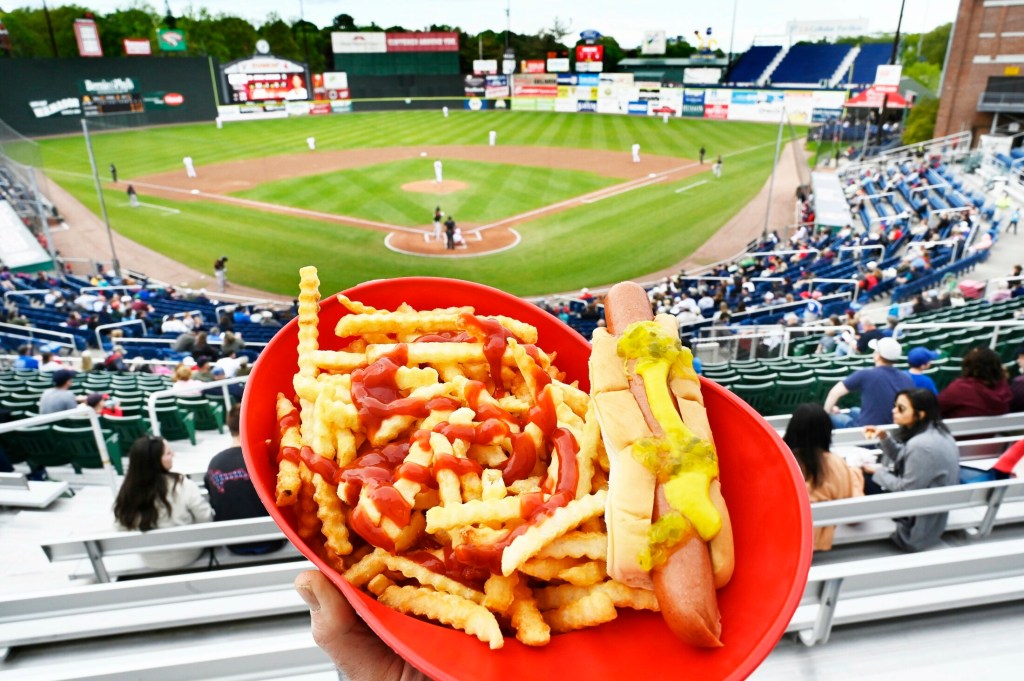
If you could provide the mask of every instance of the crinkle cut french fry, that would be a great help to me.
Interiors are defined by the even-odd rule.
[[[484,603],[484,594],[468,587],[446,576],[433,571],[414,561],[400,556],[389,555],[385,556],[385,563],[388,569],[402,574],[409,579],[414,579],[423,586],[428,586],[439,592],[449,593],[466,599],[476,603]]]
[[[500,575],[491,574],[485,582],[483,605],[493,612],[504,615],[512,604],[515,594],[515,590],[519,583],[518,573],[507,577]]]
[[[337,488],[326,481],[318,474],[313,474],[314,500],[317,505],[317,515],[321,522],[321,530],[325,538],[325,546],[336,555],[341,556],[349,554],[353,548],[349,538],[349,531],[346,522],[346,514],[337,493]]]
[[[550,640],[551,630],[537,606],[530,589],[520,581],[514,588],[514,599],[509,609],[509,614],[512,626],[516,631],[516,638],[525,645],[536,646],[546,645]]]
[[[316,398],[315,380],[318,372],[314,354],[318,349],[318,328],[320,292],[316,267],[308,266],[300,269],[300,291],[298,299],[298,361],[298,370],[293,381],[296,392],[300,397],[310,402],[314,402]]]
[[[427,511],[426,515],[427,525],[427,532],[432,534],[440,530],[448,530],[458,526],[510,521],[521,517],[521,500],[517,497],[505,497],[500,499],[486,500],[474,500],[463,503],[436,507]]]
[[[435,333],[447,331],[455,331],[459,329],[459,316],[458,312],[433,310],[416,312],[377,312],[368,315],[352,314],[342,317],[336,325],[335,332],[339,337],[360,336],[372,333],[407,334],[412,333]]]
[[[603,513],[607,494],[602,490],[582,498],[570,501],[567,505],[557,509],[549,516],[516,537],[503,553],[501,565],[503,574],[508,575],[540,551],[546,544],[577,526],[583,521]]]
[[[293,461],[282,458],[279,465],[275,494],[277,505],[282,507],[296,504],[297,500],[301,482],[298,465]],[[301,444],[298,427],[288,427],[282,429],[280,446],[300,448]],[[294,406],[283,394],[278,393],[276,404],[276,414],[279,422],[297,411]]]
[[[603,591],[612,601],[617,608],[629,608],[641,610],[659,611],[657,599],[653,591],[632,587],[613,580],[609,580],[598,584],[586,585],[560,584],[537,589],[533,592],[538,605],[541,610],[550,610],[563,607],[598,591]]]
[[[315,489],[310,471],[304,464],[299,464],[299,470],[302,481],[297,506],[297,532],[303,539],[310,540],[321,532],[321,522],[318,516],[318,508],[315,499]]]
[[[344,574],[345,579],[351,583],[355,587],[360,588],[370,581],[374,577],[382,573],[386,568],[386,558],[389,554],[382,549],[377,548],[373,551],[351,566]]]
[[[594,560],[604,560],[607,556],[607,535],[599,532],[569,532],[557,538],[542,548],[535,558],[562,558],[566,557],[577,558],[585,557]]]
[[[608,578],[607,575],[604,561],[589,561],[561,571],[557,574],[557,578],[571,584],[580,585],[588,585],[597,584]]]
[[[601,624],[614,620],[617,616],[617,611],[611,598],[602,591],[597,591],[557,609],[544,612],[545,619],[553,631],[557,633],[563,633]]]
[[[422,587],[402,586],[388,587],[378,598],[382,603],[400,611],[425,617],[458,628],[488,644],[491,649],[500,649],[503,645],[503,637],[494,614],[481,605],[451,594],[438,592]]]

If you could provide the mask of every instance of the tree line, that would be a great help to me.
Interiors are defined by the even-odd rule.
[[[0,53],[9,58],[77,57],[79,53],[73,27],[76,18],[91,18],[96,20],[104,55],[110,57],[125,56],[123,39],[144,38],[150,41],[152,54],[169,57],[188,56],[212,56],[223,62],[253,56],[257,40],[266,40],[272,53],[280,57],[307,63],[313,73],[333,70],[331,33],[338,31],[373,31],[404,32],[412,30],[401,26],[382,27],[374,23],[360,24],[349,14],[336,15],[330,25],[320,27],[306,20],[286,21],[273,12],[262,24],[254,25],[245,19],[223,13],[211,14],[207,9],[190,7],[182,16],[162,16],[146,4],[103,14],[75,4],[46,9],[26,7],[0,12],[0,18],[9,33],[8,47],[0,47]],[[514,50],[517,59],[542,59],[549,56],[570,57],[578,41],[565,41],[571,32],[566,24],[555,18],[552,26],[533,34],[488,30],[473,34],[454,26],[435,24],[425,30],[458,33],[460,71],[471,73],[474,59],[501,59],[506,49]],[[158,50],[157,31],[163,27],[184,30],[187,47],[186,51],[163,53]],[[639,49],[625,49],[610,35],[600,39],[605,48],[605,70],[614,70],[621,59],[638,55]],[[697,50],[685,40],[678,37],[669,41],[666,57],[687,57]]]

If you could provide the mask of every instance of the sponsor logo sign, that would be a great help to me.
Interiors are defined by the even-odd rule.
[[[74,25],[74,30],[79,51],[81,57],[102,57],[103,53],[97,26],[95,21],[91,19],[76,19]]]
[[[547,59],[547,71],[553,73],[563,73],[569,71],[570,65],[570,61],[566,56],[561,58],[551,58]]]
[[[580,38],[588,42],[595,42],[600,39],[602,35],[599,31],[592,29],[588,29],[580,32]]]
[[[80,100],[76,97],[68,97],[53,101],[43,100],[29,101],[29,105],[33,112],[35,118],[47,118],[53,116],[77,116],[82,114]]]
[[[466,97],[481,97],[485,95],[486,87],[486,81],[484,76],[470,75],[464,76],[464,93]]]
[[[494,75],[498,74],[498,61],[495,59],[477,59],[473,61],[473,73],[477,75]]]
[[[386,52],[457,52],[459,48],[458,43],[458,34],[454,32],[424,32],[420,33],[385,33]]]
[[[174,107],[179,106],[183,104],[185,100],[184,96],[179,93],[168,93],[163,96],[163,102],[168,106]]]
[[[122,78],[102,79],[98,80],[86,79],[80,82],[80,87],[82,92],[88,94],[116,94],[132,92],[137,88],[132,78]]]
[[[144,38],[124,38],[123,43],[126,56],[147,56],[152,54],[151,45],[149,40]]]
[[[184,31],[179,29],[160,29],[158,32],[158,46],[161,51],[186,51],[187,47]]]
[[[386,34],[382,32],[331,32],[332,50],[335,53],[387,53],[387,45]]]
[[[544,60],[522,60],[521,63],[520,69],[521,73],[534,74],[546,73],[545,68],[546,65]]]
[[[877,91],[890,94],[897,92],[901,77],[902,69],[902,65],[879,65],[876,70],[876,75],[874,84]]]
[[[492,76],[485,76],[485,96],[488,98],[502,98],[510,96],[509,77],[504,75],[496,75]]]
[[[704,108],[704,118],[713,119],[724,120],[728,118],[729,108],[729,104],[706,104]]]
[[[641,53],[645,55],[663,55],[666,51],[666,34],[664,30],[652,30],[644,32],[643,40],[641,46]]]
[[[648,105],[647,101],[631,101],[628,103],[627,112],[630,114],[646,115],[648,110]]]
[[[597,101],[577,101],[577,108],[579,112],[584,112],[597,113]]]
[[[604,45],[578,45],[576,48],[576,62],[603,62]]]

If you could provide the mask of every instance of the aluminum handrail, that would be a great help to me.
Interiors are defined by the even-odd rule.
[[[71,409],[47,414],[28,417],[0,424],[0,433],[12,432],[25,428],[57,422],[70,418],[87,418],[90,423],[103,467],[109,475],[111,488],[116,496],[119,487],[116,472],[111,463],[109,454],[103,434],[98,415],[94,409],[83,404]]]
[[[52,293],[53,289],[29,289],[25,290],[13,290],[4,292],[4,299],[6,300],[9,296],[18,295],[31,295]]]
[[[147,399],[147,410],[150,420],[151,430],[155,436],[160,436],[160,425],[156,410],[157,399],[170,396],[195,397],[196,392],[202,393],[211,388],[221,387],[225,408],[225,416],[232,406],[232,400],[227,388],[231,384],[246,383],[250,375],[246,375],[207,382],[200,388],[193,386],[185,388],[171,388],[151,393]]]
[[[0,329],[10,329],[24,332],[27,331],[29,340],[34,341],[37,334],[48,334],[69,339],[66,343],[56,340],[49,341],[55,343],[63,347],[68,347],[72,350],[76,350],[75,341],[75,336],[68,333],[37,328],[37,327],[0,322]]]
[[[148,329],[143,321],[139,319],[132,319],[119,322],[114,322],[97,326],[95,329],[95,333],[97,344],[97,348],[102,349],[103,346],[101,336],[101,331],[108,329],[117,328],[136,324],[140,324],[143,329],[143,333],[147,333]]]

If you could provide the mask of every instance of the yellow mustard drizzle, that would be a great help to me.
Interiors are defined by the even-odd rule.
[[[630,324],[617,344],[617,354],[625,360],[636,360],[634,372],[642,377],[652,414],[665,432],[665,436],[645,438],[633,443],[633,456],[652,471],[663,485],[667,500],[674,512],[662,515],[651,527],[648,538],[648,547],[640,557],[641,567],[649,569],[664,562],[672,548],[695,530],[705,542],[717,535],[721,528],[722,520],[710,497],[710,482],[718,476],[717,459],[713,444],[698,437],[686,426],[677,410],[669,385],[669,379],[699,380],[692,366],[692,353],[681,345],[678,339],[652,320]]]

